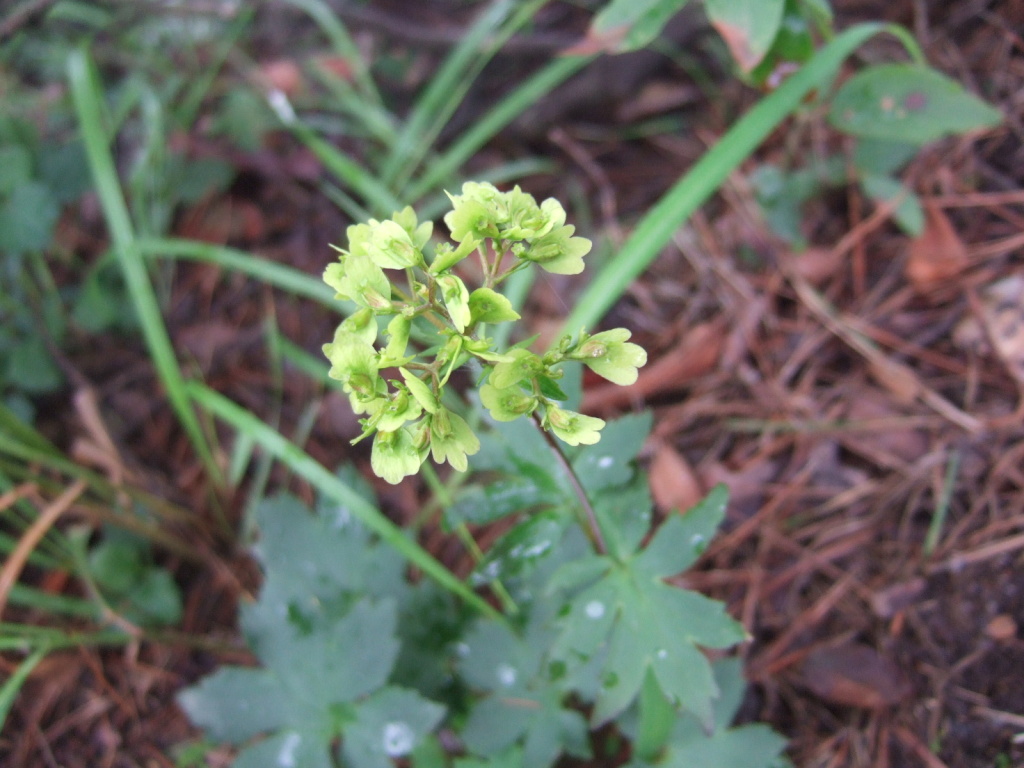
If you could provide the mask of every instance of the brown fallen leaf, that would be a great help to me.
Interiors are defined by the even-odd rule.
[[[871,434],[882,440],[886,453],[909,463],[917,460],[927,452],[929,447],[929,439],[925,430],[912,428],[901,423],[904,415],[895,405],[892,397],[874,387],[864,386],[858,390],[856,398],[852,398],[844,418],[851,422],[868,422],[878,425],[876,429],[872,429]],[[905,399],[896,396],[896,401],[906,403]]]
[[[616,54],[622,52],[622,45],[630,30],[629,25],[622,25],[599,32],[590,27],[583,39],[560,52],[562,56],[587,56],[604,53]]]
[[[657,509],[665,514],[673,510],[687,510],[703,498],[703,488],[693,469],[682,455],[669,443],[661,442],[657,445],[648,473],[650,489]]]
[[[801,252],[794,254],[787,260],[793,272],[807,280],[812,286],[819,287],[842,270],[847,261],[845,254],[833,248],[810,247]]]
[[[298,64],[293,59],[278,59],[261,64],[257,78],[269,89],[280,91],[290,98],[294,98],[304,85],[302,71]]]
[[[844,645],[819,647],[808,655],[801,668],[801,678],[804,685],[819,697],[832,703],[866,709],[881,709],[898,703],[911,694],[912,688],[906,677],[891,659],[880,654],[869,646],[857,643],[849,643]]]
[[[931,289],[937,284],[950,279],[961,273],[970,264],[966,247],[946,215],[940,208],[934,205],[926,205],[925,210],[925,226],[921,235],[910,241],[905,269],[905,275],[914,288],[923,293]]]
[[[757,455],[735,469],[728,467],[719,461],[698,467],[699,477],[704,486],[710,488],[721,483],[729,489],[729,512],[735,519],[744,520],[755,514],[762,506],[768,484],[776,478],[779,470],[778,464],[763,455]]]
[[[1024,274],[1016,274],[989,285],[981,292],[975,304],[983,326],[984,333],[995,352],[1018,383],[1024,385]]]
[[[871,597],[871,606],[874,613],[881,618],[889,619],[914,604],[923,593],[927,585],[926,579],[918,577],[905,582],[896,583],[882,590],[875,592]]]
[[[744,72],[749,72],[761,62],[763,55],[753,50],[750,41],[747,31],[741,27],[718,20],[712,20],[712,24],[719,33],[726,43],[735,61]]]
[[[1001,642],[1009,641],[1015,637],[1018,629],[1017,624],[1011,616],[1007,614],[1001,614],[994,617],[987,625],[985,629],[985,634],[992,639]]]

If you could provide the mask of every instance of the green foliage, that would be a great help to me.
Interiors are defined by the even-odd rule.
[[[846,82],[832,100],[828,119],[834,126],[852,135],[880,140],[921,145],[949,135],[995,126],[1003,119],[1001,113],[965,91],[958,83],[929,68],[908,64],[880,64],[861,71]]]
[[[650,526],[650,498],[637,498],[635,487],[647,483],[634,461],[652,424],[649,415],[626,417],[608,424],[609,448],[585,447],[572,458],[572,466],[593,492],[608,500],[600,519],[610,554],[591,553],[567,506],[578,502],[560,469],[535,453],[546,444],[522,438],[538,431],[527,422],[496,422],[482,436],[480,489],[487,489],[496,476],[517,476],[542,488],[550,504],[543,512],[512,511],[515,523],[481,560],[475,583],[507,586],[518,606],[507,619],[479,616],[471,621],[430,583],[410,585],[396,552],[372,536],[346,508],[322,503],[315,514],[287,494],[266,501],[259,509],[256,554],[266,574],[258,600],[242,609],[242,630],[261,663],[260,668],[224,667],[178,698],[190,717],[212,739],[240,746],[235,766],[278,764],[388,766],[393,758],[412,754],[416,765],[455,767],[526,765],[548,768],[566,754],[585,759],[600,748],[596,728],[614,720],[616,732],[644,741],[634,766],[681,766],[696,755],[714,765],[768,766],[784,742],[761,725],[728,729],[743,693],[738,663],[711,665],[698,647],[726,647],[744,639],[744,632],[719,604],[663,581],[693,564],[722,520],[727,495],[721,487],[685,515],[672,515],[642,547]],[[466,754],[454,760],[428,735],[440,726],[454,733]],[[526,458],[536,463],[530,475],[519,475]],[[647,505],[642,514],[632,514],[629,505]]]
[[[339,249],[339,261],[328,266],[323,277],[339,299],[353,301],[361,309],[341,323],[324,352],[331,363],[330,376],[340,381],[356,413],[366,415],[359,440],[374,435],[371,462],[374,472],[392,484],[418,471],[428,452],[435,461],[465,472],[468,458],[480,449],[480,441],[465,419],[442,404],[447,383],[453,370],[471,361],[484,371],[480,399],[495,420],[508,421],[535,414],[541,426],[569,445],[596,444],[605,421],[560,406],[567,399],[557,382],[565,374],[557,367],[568,361],[580,361],[605,378],[619,384],[631,384],[647,357],[643,349],[629,342],[630,332],[626,328],[562,338],[542,356],[521,346],[499,351],[492,339],[484,335],[487,325],[519,319],[509,300],[497,290],[507,278],[533,263],[554,274],[578,274],[591,241],[575,236],[561,205],[553,198],[540,203],[517,187],[504,193],[488,183],[466,182],[461,195],[451,196],[453,209],[444,217],[455,243],[437,243],[429,260],[426,253],[432,232],[431,222],[419,223],[411,207],[395,213],[391,219],[348,227],[348,249]],[[473,254],[478,258],[484,283],[471,292],[454,268]],[[407,287],[404,291],[392,283],[385,270],[405,270]],[[378,350],[379,317],[391,317],[384,331],[388,343]],[[428,348],[419,352],[409,347],[414,327]],[[388,379],[382,372],[395,368],[400,377]]]
[[[444,708],[407,688],[389,684],[401,649],[397,633],[399,601],[410,594],[401,576],[401,561],[392,550],[375,544],[346,508],[324,509],[313,515],[294,498],[282,495],[260,507],[259,520],[262,534],[257,552],[267,574],[259,600],[243,609],[242,622],[247,637],[264,667],[260,669],[225,666],[198,686],[184,691],[178,700],[194,722],[206,729],[211,738],[243,746],[235,766],[291,765],[333,766],[332,743],[340,737],[345,763],[357,768],[391,766],[391,758],[405,755],[442,719]],[[270,737],[247,745],[254,737],[269,733]]]
[[[337,176],[336,200],[359,221],[324,281],[355,308],[324,352],[360,416],[374,471],[392,484],[419,471],[426,456],[472,474],[445,487],[444,526],[472,544],[469,528],[502,521],[504,533],[478,559],[469,583],[502,599],[505,619],[373,508],[322,505],[314,515],[292,497],[280,496],[260,507],[258,555],[266,576],[258,600],[242,608],[242,627],[261,667],[227,666],[181,696],[182,705],[212,738],[240,746],[236,765],[390,766],[399,758],[422,768],[551,765],[562,757],[609,753],[604,738],[632,741],[632,766],[768,766],[782,749],[781,739],[760,725],[729,729],[744,690],[738,662],[709,663],[701,648],[727,648],[745,637],[721,605],[665,581],[693,564],[723,518],[725,499],[721,488],[686,515],[673,515],[656,530],[646,479],[634,461],[651,426],[648,414],[609,422],[580,413],[573,378],[583,365],[615,384],[633,384],[647,356],[624,328],[586,333],[687,216],[812,91],[828,99],[828,83],[847,54],[880,27],[860,27],[817,50],[833,34],[826,0],[705,1],[705,11],[727,41],[744,79],[774,92],[656,206],[573,311],[574,331],[541,353],[495,341],[520,315],[508,279],[532,265],[554,274],[579,275],[591,245],[567,223],[561,204],[484,183],[465,183],[445,219],[453,242],[434,243],[432,225],[407,208],[386,219],[369,218],[434,193],[496,131],[584,63],[569,55],[542,69],[442,152],[432,143],[499,42],[529,22],[541,2],[489,4],[403,120],[387,110],[344,28],[318,0],[290,0],[315,20],[355,74],[335,87],[353,131],[374,143],[363,159],[341,153],[300,120],[285,99],[276,101],[280,120]],[[88,331],[129,326],[133,320],[111,308],[132,306],[141,321],[162,381],[201,456],[205,443],[191,407],[198,402],[321,490],[338,491],[329,472],[251,414],[183,379],[165,336],[137,236],[161,233],[174,207],[225,185],[231,169],[216,163],[186,163],[167,149],[173,128],[189,127],[211,79],[191,82],[163,57],[164,42],[182,34],[205,46],[224,40],[213,60],[222,60],[245,20],[236,24],[152,18],[127,38],[153,71],[174,73],[169,79],[138,77],[102,96],[85,52],[71,56],[72,87],[124,285],[104,261],[94,267],[74,301],[75,317]],[[999,117],[927,69],[901,66],[888,82],[869,67],[833,97],[832,124],[858,138],[850,175],[846,158],[824,158],[820,167],[766,170],[759,186],[774,207],[773,224],[798,237],[800,203],[826,185],[858,183],[873,200],[901,199],[894,215],[909,232],[920,226],[920,209],[894,176],[924,140],[992,123]],[[56,212],[84,177],[81,146],[73,142],[41,151],[18,133],[0,143],[0,247],[20,255],[48,247]],[[88,555],[88,574],[105,600],[134,621],[174,621],[176,591],[140,541],[109,533]],[[630,51],[650,43],[686,0],[612,0],[593,20],[592,50]],[[26,321],[0,330],[0,364],[22,392],[42,392],[60,383],[56,369],[43,367],[45,339]],[[212,121],[213,130],[254,149],[269,125],[264,101],[232,88]],[[103,33],[118,21],[118,12],[65,1],[49,17]],[[123,195],[110,150],[112,130],[127,128],[136,144]],[[463,411],[448,382],[463,365],[476,377],[480,410]],[[296,286],[299,278],[221,249],[214,258]],[[64,326],[49,297],[33,305],[58,343]],[[67,39],[56,34],[36,62],[62,68]],[[432,577],[412,585],[399,551]],[[465,259],[479,259],[480,286],[466,285]],[[454,737],[462,754],[453,762],[446,747]],[[537,426],[563,442],[553,451]],[[170,250],[150,237],[149,253]]]
[[[958,83],[927,67],[912,39],[901,29],[892,27],[916,61],[911,64],[879,64],[866,67],[847,81],[832,97],[828,119],[834,127],[858,139],[851,163],[847,158],[817,158],[812,165],[785,170],[762,167],[754,179],[768,224],[781,236],[798,245],[805,245],[800,229],[802,203],[829,187],[856,182],[869,200],[892,206],[892,218],[908,234],[918,236],[924,227],[924,215],[918,198],[893,175],[923,145],[948,135],[960,134],[997,125],[1002,119],[1000,112],[967,92]],[[834,37],[832,12],[827,0],[704,0],[704,11],[727,45],[742,78],[759,88],[777,89],[788,77],[809,63],[821,40]],[[612,0],[595,17],[589,34],[599,49],[617,53],[649,44],[684,3],[666,0],[641,3]],[[822,166],[852,169],[852,173],[830,172],[822,176]],[[894,158],[883,170],[877,166],[880,156]]]
[[[90,576],[111,608],[129,621],[139,626],[164,626],[178,624],[182,614],[181,594],[170,573],[152,562],[151,544],[145,538],[112,528],[105,531],[102,541],[90,549],[87,557]]]
[[[50,279],[38,256],[50,247],[62,204],[79,196],[86,186],[85,161],[79,143],[62,144],[42,139],[32,123],[10,116],[0,120],[0,393],[25,419],[30,419],[34,410],[26,398],[51,392],[63,385],[64,377],[50,353],[49,344],[62,344],[67,325],[60,295],[51,290]]]

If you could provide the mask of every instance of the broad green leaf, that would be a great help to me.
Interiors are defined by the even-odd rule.
[[[424,698],[414,691],[387,686],[371,696],[360,704],[354,722],[345,727],[342,748],[347,762],[353,768],[393,768],[392,759],[407,756],[425,735],[439,723],[444,714],[444,707]]]
[[[612,566],[613,561],[607,556],[594,556],[578,558],[564,564],[553,574],[546,588],[548,595],[557,591],[571,591],[584,588],[593,583],[606,574]]]
[[[399,607],[398,631],[401,649],[389,679],[390,683],[414,689],[429,697],[441,698],[451,693],[452,683],[450,665],[452,650],[465,633],[468,623],[467,611],[450,594],[431,581],[422,579],[416,586],[405,589]]]
[[[624,711],[639,694],[646,670],[651,670],[669,700],[695,714],[701,723],[708,725],[713,721],[713,701],[718,693],[707,659],[696,646],[727,647],[746,638],[742,626],[725,613],[723,605],[700,595],[665,584],[659,577],[677,571],[667,550],[677,534],[671,529],[644,566],[639,568],[643,555],[634,562],[614,564],[601,580],[580,592],[560,616],[560,634],[552,647],[551,656],[568,666],[598,655],[603,648],[607,647],[600,674],[601,683],[591,721],[597,726]],[[708,504],[707,509],[720,513],[720,505]],[[705,525],[694,529],[712,531],[714,526]]]
[[[638,701],[636,732],[633,738],[633,754],[645,760],[654,760],[662,750],[670,735],[678,717],[675,707],[665,696],[652,670],[648,669]]]
[[[540,560],[551,554],[561,540],[570,521],[568,514],[551,510],[535,513],[514,527],[494,544],[474,571],[472,578],[473,583],[478,585],[500,580],[505,581],[519,578],[529,573]]]
[[[593,495],[607,488],[627,483],[635,473],[633,463],[651,430],[653,415],[649,410],[636,414],[630,414],[609,422],[603,427],[601,440],[597,445],[588,446],[581,450],[573,462],[573,467],[583,486]]]
[[[141,578],[124,594],[128,606],[123,610],[128,619],[143,626],[157,625],[170,626],[180,622],[183,610],[181,593],[171,574],[163,568],[151,566],[144,571]]]
[[[563,630],[551,650],[552,657],[568,661],[576,657],[585,660],[591,657],[605,644],[619,614],[622,589],[614,574],[599,581],[573,599],[568,610],[562,617]],[[588,561],[596,564],[597,558]]]
[[[724,518],[728,497],[728,490],[723,484],[714,487],[702,501],[686,512],[673,514],[658,530],[654,537],[634,563],[636,570],[657,578],[672,576],[690,567],[704,551]]]
[[[592,504],[605,538],[609,554],[620,560],[627,560],[635,553],[641,542],[650,530],[653,504],[648,481],[645,473],[638,473],[627,485],[605,489],[596,494],[591,494]]]
[[[213,674],[178,694],[177,701],[194,725],[203,728],[212,740],[240,744],[259,734],[279,728],[288,723],[288,713],[281,705],[282,692],[279,680],[267,670],[228,666],[223,666]]]
[[[92,577],[99,586],[111,592],[120,594],[127,593],[141,576],[145,568],[145,550],[140,541],[108,534],[102,541],[92,548],[89,554],[89,567]]]
[[[499,755],[489,758],[466,758],[456,759],[455,764],[455,768],[521,768],[525,765],[522,750],[517,747],[508,750]]]
[[[786,740],[765,725],[757,724],[719,732],[710,737],[704,737],[688,741],[670,742],[666,756],[658,764],[660,768],[691,768],[695,766],[714,766],[718,768],[771,768],[786,745]]]
[[[323,736],[297,728],[278,733],[240,751],[230,768],[334,768],[334,762],[325,748]]]
[[[20,144],[15,143],[0,145],[0,195],[7,195],[14,191],[17,187],[30,181],[32,174],[32,157],[30,151]]]
[[[29,181],[17,185],[0,207],[0,251],[18,254],[45,249],[50,243],[60,211],[58,203],[47,186],[37,181]]]
[[[394,594],[399,584],[404,581],[402,559],[389,547],[384,547],[372,542],[368,530],[344,507],[323,508],[315,514],[296,498],[288,494],[280,494],[263,501],[255,514],[260,535],[253,550],[263,567],[284,588],[287,596],[326,599],[343,589],[380,596]]]
[[[911,159],[917,154],[919,148],[917,144],[909,142],[888,140],[863,137],[857,141],[853,154],[852,161],[857,173],[862,176],[871,175],[883,175],[896,173]]]
[[[911,191],[906,188],[896,179],[889,176],[872,174],[864,176],[861,180],[861,185],[865,194],[880,204],[899,199],[897,206],[892,214],[893,218],[905,233],[917,237],[923,232],[925,224],[925,217],[919,198]]]
[[[387,679],[397,657],[399,646],[395,636],[397,619],[395,603],[388,599],[375,604],[363,599],[336,625],[294,639],[288,648],[274,648],[272,657],[269,649],[257,648],[262,660],[266,654],[266,664],[273,667],[296,695],[325,707],[334,702],[351,702],[379,688]]]
[[[654,40],[661,32],[666,23],[687,4],[687,0],[613,0],[595,16],[585,41],[576,47],[582,52],[592,53],[603,51],[610,53],[621,53],[642,48]]]
[[[59,203],[65,204],[75,201],[91,188],[92,180],[83,144],[79,139],[57,146],[44,146],[38,158],[39,177],[49,188]]]
[[[761,61],[769,50],[779,31],[785,7],[785,0],[705,0],[705,9],[711,22],[726,42],[736,62],[744,72],[749,72]]]
[[[891,140],[921,145],[945,136],[997,125],[1003,118],[999,111],[966,91],[955,81],[931,69],[911,64],[887,64],[873,66],[861,71],[844,84],[833,99],[828,119],[838,129],[856,136]]]
[[[491,622],[480,622],[466,639],[459,665],[468,683],[479,689],[492,692],[491,696],[475,703],[461,735],[471,752],[487,757],[495,756],[519,741],[523,745],[525,765],[547,768],[564,752],[580,757],[590,757],[586,723],[579,713],[562,707],[566,693],[564,681],[543,676],[541,664],[552,635],[542,626],[544,621],[533,621],[521,638],[507,627]]]
[[[533,714],[526,706],[511,706],[500,698],[492,696],[476,702],[471,711],[461,735],[468,749],[474,754],[488,757],[498,754],[519,741],[528,728]],[[523,702],[539,709],[537,702],[516,697],[516,702]]]
[[[374,604],[364,599],[334,623],[311,626],[301,633],[284,614],[278,616],[278,626],[254,645],[266,669],[250,669],[226,666],[198,685],[184,691],[178,699],[192,720],[216,739],[238,744],[266,731],[279,731],[277,739],[291,732],[300,734],[298,741],[292,736],[295,751],[315,748],[305,743],[308,734],[326,754],[331,741],[341,734],[345,743],[351,729],[353,755],[357,756],[359,768],[386,765],[387,750],[403,754],[440,719],[442,709],[414,693],[396,688],[382,688],[391,671],[399,648],[395,637],[396,611],[392,600]],[[257,750],[248,760],[267,754]]]
[[[452,506],[445,510],[444,517],[445,528],[452,531],[459,523],[484,524],[496,521],[511,514],[526,512],[542,506],[551,505],[553,501],[550,488],[541,487],[530,477],[519,475],[504,477],[485,484],[468,486],[461,491]]]
[[[543,649],[533,648],[507,625],[481,620],[476,623],[459,647],[459,669],[466,681],[474,688],[485,691],[494,691],[509,695],[524,692],[526,684],[538,673]]]
[[[22,340],[9,352],[4,379],[8,385],[29,394],[44,394],[59,388],[64,382],[63,374],[53,360],[45,343],[39,335],[34,334]]]

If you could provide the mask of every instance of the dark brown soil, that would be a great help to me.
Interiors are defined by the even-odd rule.
[[[1024,765],[1024,369],[1024,302],[1020,287],[999,309],[1015,315],[1007,325],[994,325],[990,287],[1024,273],[1024,2],[1019,1],[836,0],[840,28],[862,19],[887,19],[913,29],[932,63],[1002,109],[1008,120],[994,131],[933,144],[913,161],[906,175],[931,212],[925,236],[913,243],[852,186],[807,204],[808,250],[795,253],[763,224],[746,172],[731,179],[614,309],[607,322],[630,327],[652,358],[637,387],[623,394],[596,385],[587,392],[588,409],[603,416],[646,406],[655,408],[657,428],[645,452],[657,498],[665,509],[691,502],[717,481],[730,485],[733,502],[725,531],[687,582],[725,600],[754,636],[742,650],[753,685],[743,715],[768,722],[792,741],[788,754],[799,768],[1007,768]],[[173,703],[174,691],[241,653],[234,642],[234,605],[258,581],[251,565],[231,550],[219,530],[202,472],[164,399],[140,341],[94,337],[69,359],[95,391],[124,460],[143,484],[199,514],[195,530],[177,531],[198,544],[199,560],[167,559],[186,593],[185,633],[219,641],[207,649],[147,640],[126,649],[69,651],[48,657],[27,682],[0,740],[2,766],[171,766],[170,749],[197,736]],[[698,84],[673,60],[649,54],[607,60],[504,132],[472,164],[475,169],[522,157],[546,157],[559,171],[522,182],[533,194],[581,202],[571,215],[591,238],[615,241],[758,96],[730,78],[694,14],[673,30],[713,85]],[[257,412],[292,426],[318,397],[322,408],[306,448],[329,466],[366,455],[347,446],[356,425],[344,403],[288,372],[279,391],[267,371],[263,329],[270,314],[285,337],[316,354],[336,321],[317,308],[204,266],[180,265],[167,321],[175,343],[211,386]],[[193,154],[226,157],[243,170],[228,193],[179,212],[175,234],[231,244],[318,275],[348,223],[311,183],[322,172],[315,159],[281,134],[257,152],[239,153],[198,131],[180,142]],[[413,56],[425,78],[466,20],[445,0],[418,3],[378,0],[348,19],[374,54]],[[559,4],[488,69],[448,129],[455,136],[508,85],[581,34],[587,16]],[[783,158],[793,130],[808,148],[840,150],[843,143],[814,116],[775,135],[743,169]],[[296,30],[268,9],[255,47],[263,64],[294,57]],[[538,286],[528,317],[540,333],[551,329],[578,283],[547,281]],[[97,212],[87,204],[76,214],[77,246],[85,257],[103,238]],[[399,518],[416,510],[416,489],[380,487],[384,504]],[[640,118],[675,127],[632,139],[625,126]],[[385,82],[397,104],[408,99],[420,82]],[[863,51],[865,60],[896,55],[894,46],[878,41]],[[71,419],[70,404],[57,402],[55,424]],[[235,516],[245,499],[225,499],[228,516]],[[228,764],[228,755],[212,754],[208,765]],[[928,542],[935,515],[946,517]]]

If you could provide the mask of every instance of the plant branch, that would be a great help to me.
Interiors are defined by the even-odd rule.
[[[543,426],[538,416],[534,412],[532,419],[551,449],[557,461],[565,473],[579,502],[583,514],[579,516],[580,525],[596,550],[602,555],[607,554],[607,549],[595,511],[575,471],[566,457],[560,444]]]

